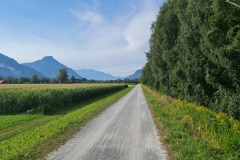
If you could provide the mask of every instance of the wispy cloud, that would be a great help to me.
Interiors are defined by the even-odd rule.
[[[6,28],[0,28],[0,42],[1,44],[0,51],[21,62],[27,62],[39,59],[47,55],[51,55],[66,65],[75,69],[92,68],[110,73],[115,75],[124,76],[131,74],[137,69],[141,68],[146,61],[145,54],[148,50],[149,46],[148,42],[151,34],[150,30],[151,24],[156,18],[161,0],[132,0],[127,1],[124,12],[114,12],[114,18],[108,13],[103,13],[104,9],[99,7],[111,8],[105,4],[103,0],[91,0],[93,1],[81,2],[77,1],[80,5],[70,5],[65,9],[68,21],[66,26],[53,27],[55,26],[50,24],[51,28],[46,29],[44,33],[40,33],[34,34],[21,31],[17,31],[10,33],[6,32]],[[48,24],[43,25],[47,26]]]
[[[90,23],[92,25],[97,26],[95,25],[99,25],[101,24],[103,20],[103,16],[100,14],[91,10],[87,10],[83,12],[79,10],[76,10],[70,9],[70,13],[80,21],[80,23],[86,24],[84,23]]]

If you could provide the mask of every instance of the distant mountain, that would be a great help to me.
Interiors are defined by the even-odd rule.
[[[50,78],[56,78],[58,73],[59,69],[63,68],[67,68],[68,70],[68,75],[70,79],[72,75],[74,77],[79,79],[81,78],[73,69],[69,68],[66,66],[62,64],[56,60],[51,56],[47,56],[42,59],[31,63],[23,63],[23,65],[27,66],[34,69],[39,72],[45,75]]]
[[[140,79],[142,73],[142,69],[138,69],[140,70],[135,71],[135,73],[126,77],[128,79],[136,79],[134,78]]]
[[[91,79],[94,80],[115,80],[120,78],[122,77],[117,77],[110,74],[109,74],[99,71],[91,69],[79,69],[81,70],[76,70],[77,73],[84,78],[91,80]]]
[[[14,77],[30,77],[34,75],[36,75],[40,77],[45,77],[44,75],[37,71],[33,69],[26,66],[20,64],[16,61],[15,60],[4,55],[0,53],[0,76],[7,77],[11,76]]]

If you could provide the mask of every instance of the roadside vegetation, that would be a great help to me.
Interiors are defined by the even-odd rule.
[[[177,99],[174,99],[170,97],[160,93],[146,86],[142,86],[145,95],[156,124],[161,134],[161,140],[165,143],[168,150],[170,159],[175,159],[184,160],[189,159],[200,160],[204,159],[213,160],[220,160],[224,159],[239,160],[240,158],[240,122],[228,116],[224,113],[217,113],[213,112],[205,107]]]
[[[87,97],[73,104],[67,104],[59,107],[49,115],[39,114],[29,114],[8,115],[4,115],[0,116],[0,121],[1,125],[0,132],[0,159],[6,160],[9,159],[42,159],[45,155],[53,150],[62,144],[68,139],[72,137],[79,129],[79,128],[89,120],[93,118],[120,98],[131,90],[134,86],[127,87],[123,87],[123,84],[120,88],[103,93],[99,92],[91,97]],[[84,92],[73,92],[79,94],[84,94]],[[45,89],[40,89],[40,91],[45,91]],[[94,87],[88,87],[91,88],[96,88]]]
[[[240,120],[240,110],[239,106],[240,98],[240,23],[239,15],[240,16],[239,0],[233,0],[229,1],[223,0],[167,0],[161,7],[157,19],[152,26],[152,33],[150,41],[150,50],[147,54],[148,61],[143,70],[141,79],[141,83],[150,86],[163,93],[173,97],[182,99],[205,106],[216,112],[224,112],[233,117]]]

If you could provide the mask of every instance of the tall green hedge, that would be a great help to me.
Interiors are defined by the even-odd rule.
[[[239,119],[240,117],[240,28],[240,8],[230,4],[223,0],[169,0],[161,6],[157,19],[152,26],[152,33],[150,41],[150,50],[147,54],[148,61],[143,70],[141,82],[171,96],[183,99],[203,105],[207,106],[217,112],[225,112],[229,115]],[[235,3],[240,3],[236,0]]]

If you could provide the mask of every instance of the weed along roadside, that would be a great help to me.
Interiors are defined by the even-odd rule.
[[[224,159],[239,160],[240,158],[240,122],[230,117],[223,113],[215,113],[204,107],[178,100],[172,98],[164,95],[143,85],[142,84],[143,91],[153,115],[155,121],[159,128],[161,128],[162,140],[166,145],[171,159],[183,159],[181,160],[190,159],[199,159],[220,160]]]
[[[87,121],[93,118],[119,99],[133,88],[133,85],[128,87],[124,87],[120,90],[113,91],[99,96],[94,97],[67,107],[63,107],[59,108],[51,115],[33,115],[33,117],[27,117],[30,115],[19,115],[4,116],[0,116],[0,120],[3,117],[8,124],[8,126],[6,126],[0,130],[0,136],[3,135],[6,130],[12,127],[16,128],[19,126],[26,127],[17,134],[13,134],[12,137],[8,137],[1,141],[0,142],[0,159],[39,159],[43,158],[46,154],[50,152],[62,144],[71,137],[78,131],[80,126],[84,125]],[[15,116],[19,120],[14,120]],[[41,119],[45,119],[42,123]]]

